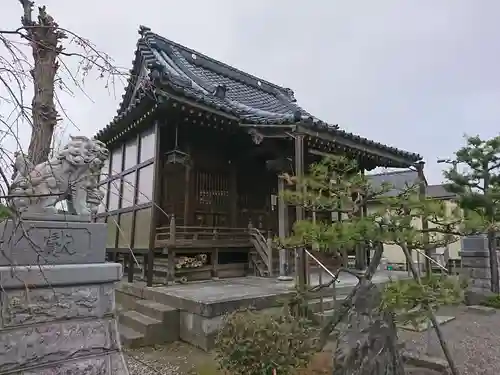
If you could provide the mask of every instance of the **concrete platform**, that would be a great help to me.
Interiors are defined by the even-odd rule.
[[[144,282],[121,282],[117,289],[117,303],[121,305],[126,309],[133,309],[137,307],[137,300],[147,300],[169,306],[179,311],[179,339],[208,351],[214,347],[215,337],[222,324],[224,315],[240,309],[247,308],[263,311],[273,311],[289,297],[294,294],[294,281],[280,281],[276,279],[250,276],[246,277],[198,282],[181,285],[146,287]],[[348,294],[357,283],[357,279],[349,274],[342,274],[335,288],[325,288],[320,294],[330,300],[335,295],[337,300]],[[408,273],[396,271],[381,271],[375,275],[373,281],[378,284],[386,283],[391,279],[408,278]],[[311,284],[316,286],[319,282],[319,275],[311,274]],[[328,282],[327,278],[323,276],[323,282]]]
[[[295,285],[294,281],[280,281],[274,278],[268,278],[250,276],[245,277],[195,282],[187,284],[167,286],[160,285],[148,288],[144,282],[136,282],[132,283],[124,282],[120,283],[117,289],[121,292],[143,299],[153,300],[176,308],[208,317],[220,315],[242,308],[254,308],[258,310],[262,308],[271,307],[284,298],[293,294]],[[343,272],[335,286],[335,294],[340,295],[346,295],[357,283],[357,277]],[[408,278],[407,272],[397,271],[380,271],[372,277],[375,284],[382,284],[394,279]],[[319,285],[319,275],[316,273],[311,275],[311,286]],[[323,293],[324,296],[331,296],[334,288],[330,288],[330,292]],[[328,282],[332,277],[323,276],[323,283]]]

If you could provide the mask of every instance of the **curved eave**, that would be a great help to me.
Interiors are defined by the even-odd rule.
[[[127,108],[121,112],[105,127],[93,137],[109,145],[116,142],[134,129],[146,118],[152,114],[159,104],[154,98],[151,93],[141,92]]]
[[[351,149],[370,154],[379,158],[390,162],[389,165],[393,167],[409,167],[423,160],[421,155],[398,149],[394,147],[388,146],[333,127],[317,123],[300,123],[296,130],[311,137],[320,138],[328,142],[341,145]]]

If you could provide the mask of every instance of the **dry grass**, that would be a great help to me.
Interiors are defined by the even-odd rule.
[[[332,352],[322,352],[315,355],[309,365],[306,369],[302,369],[297,372],[297,375],[324,375],[331,374],[333,370],[332,365]],[[206,362],[197,367],[192,375],[230,375],[220,371],[215,361],[206,361]]]
[[[309,365],[306,369],[300,370],[298,371],[297,375],[324,375],[331,374],[333,370],[332,361],[332,353],[327,351],[321,352],[316,354],[312,359]]]

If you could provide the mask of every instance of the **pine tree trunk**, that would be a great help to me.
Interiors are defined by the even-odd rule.
[[[324,347],[333,330],[339,331],[337,338],[338,344],[333,360],[334,366],[333,375],[351,375],[355,374],[364,375],[405,375],[404,365],[399,350],[397,338],[397,331],[392,314],[380,311],[381,292],[371,280],[380,265],[383,252],[383,246],[378,246],[366,271],[349,295],[336,309],[332,317],[328,319],[320,334],[320,347]],[[337,327],[340,323],[341,327]]]
[[[405,375],[403,360],[399,352],[397,331],[393,315],[387,312],[380,311],[381,292],[377,286],[367,279],[361,279],[361,284],[352,301],[354,307],[349,311],[345,326],[340,329],[337,348],[334,357],[334,368],[333,375]]]

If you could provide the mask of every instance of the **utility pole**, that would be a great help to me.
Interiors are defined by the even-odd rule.
[[[426,199],[426,194],[427,186],[424,174],[424,162],[420,162],[416,164],[417,172],[419,180],[419,199],[423,201]],[[425,259],[425,264],[426,276],[430,279],[432,271],[430,257],[431,259],[431,250],[429,247],[429,234],[426,232],[424,232],[423,236]],[[428,221],[426,216],[422,215],[421,220],[421,226],[423,231],[428,231]],[[419,271],[420,274],[420,261],[418,261]]]

